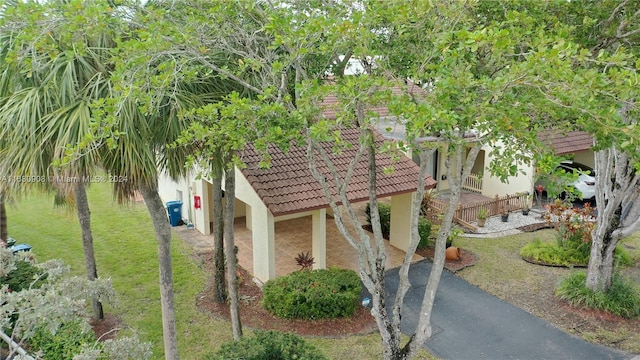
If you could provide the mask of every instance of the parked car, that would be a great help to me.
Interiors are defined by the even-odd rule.
[[[576,172],[579,176],[574,180],[567,184],[558,184],[559,186],[566,185],[574,187],[578,193],[578,197],[582,200],[590,200],[595,198],[596,191],[595,182],[595,172],[590,166],[572,161],[564,161],[558,166],[557,170],[561,169],[568,173],[572,173]],[[548,186],[547,181],[541,180],[535,183],[538,185]],[[564,192],[559,195],[564,196]]]

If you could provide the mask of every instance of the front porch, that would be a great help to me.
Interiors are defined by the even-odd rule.
[[[312,239],[310,230],[312,226],[312,220],[310,216],[275,222],[275,230],[276,276],[282,276],[300,269],[295,260],[296,256],[302,252],[312,252]],[[344,238],[337,228],[332,217],[327,216],[326,223],[326,267],[334,267],[358,271],[358,263],[357,252]],[[238,248],[238,264],[253,275],[253,250],[252,231],[246,228],[246,217],[238,217],[235,221],[234,231],[235,235],[235,243]],[[172,229],[198,253],[202,253],[214,250],[214,241],[212,235],[204,235],[194,229],[187,229],[185,225]],[[385,240],[385,246],[387,257],[387,269],[399,267],[404,260],[405,252],[394,247]],[[411,262],[415,262],[424,259],[418,255],[414,255]],[[364,209],[357,209],[358,212],[364,216]]]
[[[275,258],[276,276],[282,276],[300,269],[295,260],[296,256],[300,253],[312,252],[312,240],[310,232],[312,225],[311,216],[275,222]],[[333,218],[327,215],[326,224],[326,267],[336,267],[358,271],[358,255],[356,249],[351,246],[338,230]],[[249,272],[253,274],[253,251],[251,230],[247,229],[244,218],[237,218],[235,222],[235,242],[238,249],[238,263]],[[387,260],[386,265],[388,269],[400,266],[404,259],[405,253],[389,244],[389,242],[385,241]],[[412,261],[420,261],[422,257],[415,254]]]
[[[493,198],[482,195],[474,191],[463,190],[460,195],[457,208],[454,217],[454,222],[472,231],[477,231],[476,226],[472,223],[476,222],[479,210],[483,208],[488,212],[488,216],[494,216],[499,214],[504,210],[508,212],[519,210],[523,208],[531,206],[529,194],[524,192],[502,196],[497,195]],[[440,215],[444,213],[448,205],[450,195],[449,191],[442,191],[429,198],[424,199],[424,206],[427,212],[427,217],[433,222],[438,222]]]

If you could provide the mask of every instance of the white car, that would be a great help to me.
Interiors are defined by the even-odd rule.
[[[568,173],[573,173],[574,171],[578,173],[578,178],[574,181],[566,185],[572,186],[578,191],[580,200],[590,200],[595,198],[596,191],[595,182],[595,173],[593,168],[583,164],[571,161],[564,161],[559,165],[558,169],[562,169]],[[543,182],[535,184],[546,185]]]

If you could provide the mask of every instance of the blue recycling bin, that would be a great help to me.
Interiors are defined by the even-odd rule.
[[[19,245],[14,245],[9,247],[9,250],[13,251],[13,254],[16,254],[21,251],[26,252],[30,251],[32,248],[30,245],[26,244],[17,244]]]
[[[179,226],[182,219],[182,205],[183,205],[182,201],[171,201],[166,203],[169,219],[171,226]]]

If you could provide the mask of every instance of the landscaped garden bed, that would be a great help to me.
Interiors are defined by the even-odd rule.
[[[375,320],[367,307],[358,306],[352,316],[343,318],[310,320],[304,319],[286,319],[275,316],[265,309],[262,303],[263,297],[262,290],[253,282],[252,277],[246,270],[240,268],[240,284],[239,288],[240,298],[240,313],[243,326],[254,329],[285,331],[305,336],[340,337],[357,334],[367,334],[377,331]],[[219,304],[214,301],[213,287],[208,285],[198,298],[197,303],[199,308],[215,317],[226,320],[230,319],[229,304]],[[212,253],[201,254],[203,258],[203,263],[210,267],[213,263]]]

